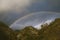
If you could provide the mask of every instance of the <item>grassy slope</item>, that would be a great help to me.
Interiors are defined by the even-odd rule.
[[[17,34],[21,35],[19,37],[20,40],[60,40],[60,18],[58,18],[49,25],[45,25],[41,28],[43,29],[38,30],[36,29],[31,26],[27,27],[22,30],[19,30],[21,31]]]
[[[1,22],[0,23],[0,40],[16,40],[16,37],[14,32],[12,32],[14,31],[10,29],[9,26],[8,27],[5,23]]]
[[[0,22],[0,40],[60,40],[60,18],[58,18],[49,25],[45,24],[47,25],[42,25],[42,28],[39,30],[36,29],[31,26],[27,26],[27,27],[21,30],[14,31],[7,26],[7,25],[2,22]]]

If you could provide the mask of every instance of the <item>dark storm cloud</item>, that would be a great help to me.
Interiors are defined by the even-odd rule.
[[[16,12],[15,10],[12,11],[11,9],[9,12],[5,13],[4,11],[3,13],[0,13],[0,19],[8,24],[11,25],[13,22],[15,22],[16,20],[26,15],[31,14],[32,12],[38,12],[38,11],[59,11],[60,12],[60,0],[34,0],[33,3],[30,6],[29,3],[31,3],[30,1],[29,3],[27,1],[29,0],[26,0],[25,2],[27,2],[29,6],[29,7],[26,7],[26,8],[21,8],[25,10],[21,12]],[[21,2],[23,5],[22,6],[24,6],[24,4],[22,2],[24,2],[24,1],[22,0],[22,2],[21,1],[19,3]],[[15,1],[13,1],[15,3]],[[19,0],[17,2],[18,2]],[[6,7],[7,8],[7,6]],[[5,1],[6,2],[6,1]],[[11,2],[11,1],[10,1]],[[6,4],[6,3],[5,4]],[[18,3],[17,3],[18,4]],[[18,10],[18,9],[17,9]],[[19,10],[20,11],[20,10]]]
[[[35,26],[37,29],[36,25],[43,23],[49,22],[54,20],[56,18],[60,18],[60,13],[52,12],[42,12],[44,11],[40,12],[32,13],[19,19],[17,20],[15,20],[17,21],[13,23],[10,27],[13,29],[22,29],[26,26]],[[38,29],[40,27],[39,25]]]
[[[32,4],[30,8],[29,7],[30,11],[34,12],[33,11],[35,12],[36,11],[59,11],[60,13],[60,0],[43,0],[42,2],[38,1],[37,2]]]

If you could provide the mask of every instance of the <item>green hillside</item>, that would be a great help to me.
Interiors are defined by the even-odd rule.
[[[58,19],[54,19],[56,20],[54,21],[49,25],[44,27],[39,31],[40,35],[40,39],[43,40],[60,40],[60,18],[56,18]]]
[[[19,40],[60,40],[60,18],[55,19],[52,23],[49,24],[51,25],[45,24],[47,25],[42,25],[42,28],[39,30],[36,29],[31,26],[29,26],[21,30],[20,31],[18,34],[18,36]]]
[[[52,23],[51,21],[50,25],[46,24],[40,26],[43,27],[39,30],[36,30],[38,29],[31,27],[33,26],[28,26],[21,30],[14,30],[13,32],[13,30],[8,27],[10,26],[8,26],[2,22],[0,22],[0,40],[60,40],[60,18],[55,19]]]
[[[18,39],[21,40],[37,40],[38,38],[36,37],[40,36],[38,34],[38,30],[32,27],[32,26],[28,26],[22,30],[21,29],[17,36]]]
[[[14,31],[9,28],[9,26],[2,22],[0,22],[0,40],[16,40],[16,37]]]

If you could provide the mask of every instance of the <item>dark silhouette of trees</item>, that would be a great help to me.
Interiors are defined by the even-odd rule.
[[[15,34],[13,30],[9,28],[9,26],[2,22],[0,22],[0,40],[16,40],[16,38]]]
[[[43,27],[39,30],[38,30],[35,28],[31,26],[28,26],[21,30],[15,30],[17,31],[14,30],[13,32],[13,30],[8,27],[10,26],[8,26],[2,22],[0,22],[0,40],[60,40],[60,18],[55,19],[52,23],[51,22],[48,26],[48,24],[44,24],[40,26]]]

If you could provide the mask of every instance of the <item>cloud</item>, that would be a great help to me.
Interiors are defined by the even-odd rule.
[[[60,19],[60,13],[54,12],[43,11],[41,12],[37,12],[31,13],[20,18],[19,18],[13,22],[10,26],[10,28],[15,29],[22,29],[26,26],[34,26],[34,28],[40,29],[41,27],[39,26],[46,23],[50,24],[53,20],[54,22],[54,19],[59,17]]]
[[[24,10],[26,10],[25,8],[26,8],[27,6],[30,6],[31,3],[34,3],[33,7],[30,8],[29,10],[31,9],[31,11],[34,11],[35,9],[37,12],[38,10],[40,11],[40,10],[53,10],[53,9],[55,10],[56,8],[57,10],[60,9],[59,7],[59,0],[48,0],[48,1],[47,0],[0,0],[0,11],[6,11],[6,10],[14,10],[14,11],[19,11],[19,12]],[[35,2],[35,3],[34,2]],[[37,7],[36,7],[37,6]],[[28,10],[27,10],[28,11]]]
[[[0,0],[0,20],[5,21],[5,22],[10,24],[17,20],[18,19],[26,15],[31,14],[33,12],[35,12],[47,10],[51,10],[52,11],[57,9],[57,11],[60,10],[59,1],[57,0],[58,1],[52,0],[54,1],[50,0],[46,1],[48,0]],[[2,14],[1,11],[4,11]],[[6,13],[7,10],[8,13]],[[32,5],[32,3],[33,3],[33,4]],[[16,11],[17,11],[17,12],[16,13]],[[17,13],[18,12],[20,13]],[[22,19],[23,19],[24,18],[22,18]]]
[[[12,23],[17,19],[25,15],[26,15],[27,11],[28,13],[27,7],[29,7],[33,1],[34,0],[0,0],[0,21],[2,21],[9,25]]]
[[[0,11],[4,11],[11,10],[17,10],[15,11],[19,10],[17,11],[22,11],[23,9],[31,4],[32,0],[0,0]]]

